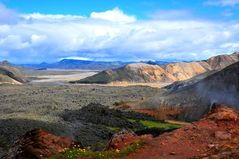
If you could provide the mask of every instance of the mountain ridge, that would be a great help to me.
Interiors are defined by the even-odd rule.
[[[24,76],[21,72],[21,70],[16,67],[15,67],[7,61],[2,61],[4,62],[0,62],[0,84],[21,84],[26,82],[27,81]]]
[[[239,52],[236,52],[230,55],[220,55],[212,57],[206,60],[201,61],[189,62],[182,62],[167,64],[163,65],[163,66],[144,63],[139,63],[129,64],[119,68],[115,69],[109,69],[101,72],[97,74],[78,81],[74,81],[71,83],[96,83],[105,84],[113,82],[142,82],[146,83],[151,82],[170,82],[181,81],[189,79],[197,75],[203,74],[203,73],[211,71],[220,70],[238,61],[239,61]]]

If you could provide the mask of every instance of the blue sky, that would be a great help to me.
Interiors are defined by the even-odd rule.
[[[45,14],[63,14],[82,15],[87,16],[91,14],[91,12],[102,12],[113,8],[118,7],[123,10],[127,14],[132,14],[136,16],[140,19],[144,19],[149,17],[149,15],[160,10],[186,10],[191,12],[194,16],[198,18],[213,19],[239,19],[239,13],[238,6],[232,2],[238,0],[225,0],[230,4],[226,5],[220,4],[220,2],[213,4],[208,3],[211,1],[203,0],[142,0],[135,0],[131,1],[127,0],[59,0],[2,0],[3,3],[8,7],[16,10],[21,13],[28,13],[39,12]],[[225,12],[229,12],[233,14],[225,17],[223,16]],[[217,0],[215,1],[221,1]]]
[[[8,60],[15,63],[38,63],[44,61],[51,62],[70,57],[80,59],[103,60],[109,61],[114,60],[130,61],[135,60],[197,60],[224,53],[229,53],[239,50],[239,37],[237,36],[239,32],[239,0],[135,0],[131,1],[127,0],[0,0],[0,60]]]

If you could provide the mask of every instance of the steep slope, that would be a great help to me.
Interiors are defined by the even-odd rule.
[[[140,63],[130,64],[120,68],[111,70],[107,70],[99,73],[95,75],[76,82],[74,83],[100,83],[123,82],[136,82],[141,83],[141,82],[145,83],[152,82],[170,82],[181,81],[189,79],[198,75],[212,71],[217,71],[222,69],[229,65],[239,61],[239,53],[237,52],[230,55],[221,55],[213,57],[207,60],[195,62],[186,63],[186,62],[167,64],[163,66]]]
[[[197,120],[209,110],[211,105],[216,102],[223,103],[239,108],[239,62],[229,66],[224,69],[209,76],[197,82],[192,82],[192,84],[185,84],[185,86],[178,87],[174,85],[166,87],[166,91],[156,95],[142,102],[138,103],[133,106],[134,109],[150,109],[158,113],[159,117],[166,118],[176,118],[182,120]],[[163,114],[165,116],[159,116]]]
[[[239,115],[238,111],[222,105],[214,107],[210,113],[202,119],[189,125],[169,133],[166,133],[156,138],[151,142],[135,153],[131,154],[123,159],[188,159],[203,159],[201,158],[210,159],[239,159],[239,120]]]
[[[0,84],[18,84],[25,83],[26,81],[26,80],[22,74],[20,70],[20,69],[17,68],[12,66],[11,64],[6,61],[2,61],[4,62],[0,62]]]

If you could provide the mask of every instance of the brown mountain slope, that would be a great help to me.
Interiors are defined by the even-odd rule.
[[[202,115],[203,115],[210,110],[210,106],[215,102],[224,103],[229,105],[233,105],[234,107],[239,108],[239,62],[229,66],[224,69],[209,76],[203,79],[198,82],[192,82],[192,84],[189,84],[182,87],[173,86],[173,87],[168,86],[165,91],[163,91],[155,96],[145,100],[138,103],[134,103],[130,106],[134,109],[147,111],[151,110],[154,114],[160,118],[166,119],[170,118],[174,118],[182,120],[187,120],[191,121],[200,119]]]
[[[160,66],[156,65],[151,65],[143,63],[138,63],[134,64],[130,64],[118,69],[112,70],[107,70],[99,73],[95,75],[76,82],[83,83],[103,83],[103,84],[120,81],[121,82],[154,82],[156,81],[161,82],[165,82],[169,81],[172,82],[176,80],[176,78],[170,74],[164,71]]]
[[[4,62],[0,62],[0,84],[18,84],[25,83],[26,81],[26,80],[19,69],[15,67],[14,67],[6,61],[2,61]]]
[[[186,80],[201,74],[204,73],[217,70],[220,70],[238,61],[239,61],[239,53],[237,52],[230,55],[222,55],[216,56],[204,61],[192,62],[188,63],[184,62],[169,64],[163,66],[146,64],[142,63],[130,64],[120,68],[111,70],[107,70],[99,73],[93,76],[77,81],[72,83],[102,83],[104,84],[114,82],[139,82],[137,83],[146,82],[144,83],[153,82],[172,82]]]

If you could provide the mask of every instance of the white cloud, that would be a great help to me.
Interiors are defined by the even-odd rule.
[[[233,49],[239,49],[239,42],[233,42],[235,43],[231,42],[233,43],[226,43],[221,45],[220,47],[224,49],[226,48]]]
[[[235,6],[239,4],[239,0],[210,0],[206,1],[206,4],[209,5],[224,6],[222,7],[229,6]]]
[[[149,17],[151,17],[153,19],[159,19],[170,20],[175,19],[173,20],[178,19],[187,19],[192,18],[192,13],[190,11],[186,10],[159,10],[149,15]]]
[[[73,57],[68,57],[60,58],[59,61],[66,59],[77,60],[93,60],[90,58],[83,57],[71,56]]]
[[[14,11],[7,8],[2,4],[0,2],[0,24],[10,24],[15,23],[17,22],[19,18],[17,13]]]
[[[66,22],[79,21],[85,18],[82,16],[67,15],[57,14],[54,15],[50,14],[33,13],[31,14],[25,14],[21,15],[21,17],[28,21],[35,22],[33,21],[38,22],[61,22],[65,21]]]
[[[178,20],[174,19],[168,20],[164,19],[138,20],[135,17],[127,15],[117,8],[109,11],[98,13],[92,13],[90,17],[86,17],[70,15],[46,15],[38,13],[26,15],[20,15],[21,20],[16,23],[10,23],[0,24],[0,59],[7,58],[13,62],[33,62],[52,61],[67,57],[82,59],[111,60],[139,60],[156,59],[154,60],[167,59],[187,60],[196,59],[203,59],[221,53],[228,53],[236,49],[239,42],[239,23],[235,22],[219,22],[185,19]]]
[[[109,10],[104,12],[95,12],[91,13],[90,17],[94,19],[99,19],[109,21],[116,22],[129,23],[137,21],[135,20],[137,19],[133,16],[129,16],[124,14],[123,11],[122,11],[118,8],[114,8],[113,10]]]

